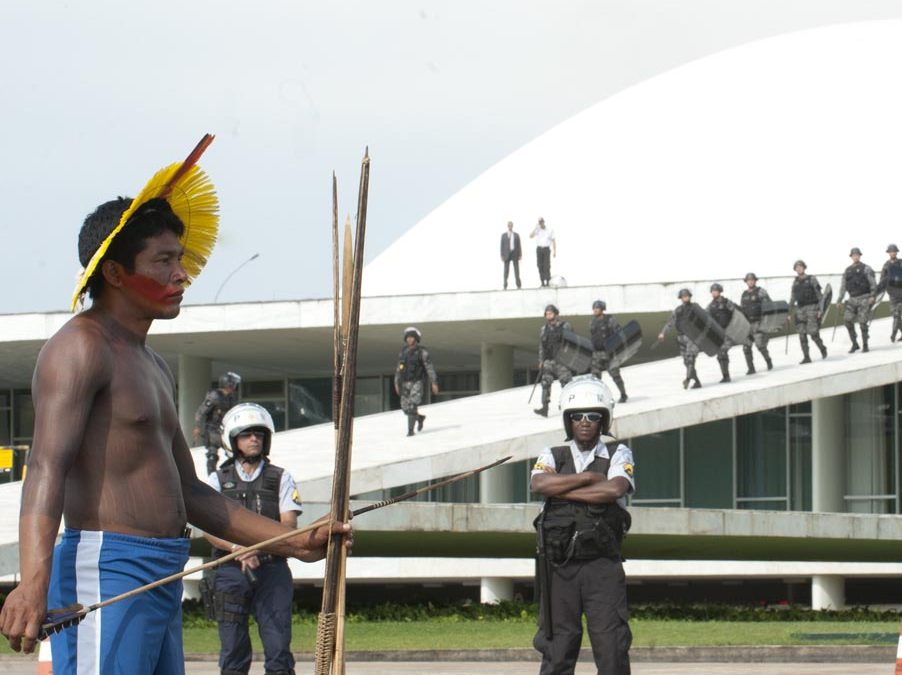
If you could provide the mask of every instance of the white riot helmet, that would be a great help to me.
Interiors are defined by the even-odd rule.
[[[578,411],[596,411],[602,413],[601,428],[601,434],[608,434],[612,420],[614,405],[614,399],[609,389],[599,380],[591,375],[583,375],[574,378],[561,390],[559,402],[562,413],[565,432],[568,441],[573,439],[572,424],[568,414]]]
[[[270,413],[260,405],[255,403],[241,403],[228,410],[223,417],[221,435],[223,448],[230,457],[234,456],[237,446],[235,441],[238,434],[246,430],[254,428],[262,428],[268,430],[264,440],[262,453],[264,457],[268,456],[274,431],[274,424]]]

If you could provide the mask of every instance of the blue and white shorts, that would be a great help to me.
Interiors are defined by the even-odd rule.
[[[137,675],[178,675],[184,673],[181,602],[183,586],[179,580],[92,612],[80,623],[50,637],[54,675],[122,674]],[[55,549],[48,598],[48,608],[59,608],[78,603],[86,607],[183,570],[188,558],[189,538],[148,538],[109,532],[66,529],[60,542]]]

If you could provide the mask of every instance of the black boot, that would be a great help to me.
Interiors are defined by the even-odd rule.
[[[766,363],[767,369],[769,371],[773,369],[773,364],[768,352],[764,351],[766,352],[762,352],[763,357]]]
[[[845,325],[849,334],[852,344],[849,353],[853,353],[860,348],[857,337],[854,325],[852,322],[846,322]]]
[[[822,340],[819,335],[816,335],[811,337],[819,349],[823,360],[827,358],[827,348]]]
[[[804,364],[811,363],[809,348],[808,338],[805,334],[801,333],[799,336],[800,340],[800,344],[803,354],[803,359],[799,364]]]
[[[869,341],[869,330],[867,324],[861,324],[862,349],[862,353],[869,352],[868,339]]]
[[[408,426],[407,437],[414,436],[414,427],[417,418],[415,414],[408,414],[407,417],[408,422]]]
[[[546,387],[543,382],[542,393],[542,404],[540,408],[534,410],[535,413],[544,417],[548,417],[548,413],[550,398],[550,384]]]
[[[625,384],[621,376],[614,380],[617,387],[620,393],[619,403],[623,403],[627,402],[628,398],[625,389]]]
[[[422,431],[425,418],[425,415],[419,414],[416,415],[417,425],[417,431]]]
[[[217,470],[218,458],[218,451],[215,449],[210,449],[208,448],[206,453],[207,463],[206,465],[208,474],[215,472]]]
[[[691,388],[695,389],[703,387],[702,386],[694,366],[690,370],[690,379],[694,381]]]
[[[722,376],[721,383],[727,383],[731,381],[729,370],[729,361],[725,360],[719,360],[720,370],[721,368]]]
[[[747,375],[751,375],[756,373],[756,371],[753,360],[753,355],[750,349],[748,352],[745,352],[745,357],[747,364]]]

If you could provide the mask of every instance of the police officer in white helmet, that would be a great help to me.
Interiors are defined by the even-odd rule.
[[[582,637],[582,616],[584,612],[598,672],[608,675],[624,675],[630,673],[629,650],[632,638],[628,622],[626,591],[620,546],[631,520],[625,507],[625,497],[635,490],[632,450],[609,435],[614,405],[613,397],[605,385],[589,374],[575,378],[561,390],[560,401],[567,444],[546,448],[532,470],[531,489],[545,496],[543,511],[536,520],[539,559],[537,587],[540,595],[539,628],[533,644],[542,655],[541,675],[573,673],[579,654]]]
[[[264,672],[283,675],[293,674],[295,662],[290,648],[293,589],[292,574],[285,558],[259,552],[251,552],[216,568],[213,590],[213,604],[221,642],[219,665],[223,675],[247,674],[251,664],[252,653],[248,624],[249,614],[255,615],[265,655]],[[230,459],[207,477],[210,486],[249,509],[293,528],[297,528],[297,518],[302,509],[295,482],[288,471],[274,465],[268,459],[274,428],[272,417],[266,409],[255,403],[242,403],[227,411],[222,421],[222,444]],[[206,534],[214,549],[214,557],[221,557],[240,548],[237,544]]]

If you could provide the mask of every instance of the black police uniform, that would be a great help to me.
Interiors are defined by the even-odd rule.
[[[598,672],[607,675],[630,675],[629,651],[632,640],[620,544],[630,525],[630,515],[618,504],[589,504],[548,497],[540,515],[536,520],[539,584],[539,625],[533,645],[543,656],[540,675],[557,675],[572,674],[579,656],[583,633],[582,614],[586,614],[586,623]],[[613,457],[617,459],[618,468],[632,476],[632,453],[617,441],[596,446],[594,459],[584,470],[609,475]],[[557,474],[577,473],[570,445],[550,448]]]
[[[228,394],[217,388],[208,392],[195,414],[195,426],[202,431],[202,437],[206,450],[208,474],[214,472],[218,463],[218,451],[222,447],[221,438],[221,425],[222,419],[226,412],[238,403],[238,395],[236,391]]]
[[[242,573],[239,561],[225,563],[216,569],[214,591],[215,617],[218,623],[221,647],[219,664],[223,675],[247,675],[252,661],[252,648],[249,635],[248,618],[252,611],[256,619],[265,655],[265,672],[269,675],[293,675],[295,661],[290,649],[293,588],[292,576],[286,558],[267,554],[259,554],[260,566],[249,573]],[[237,501],[247,508],[276,521],[280,520],[279,490],[284,470],[263,459],[264,465],[254,481],[247,482],[242,479],[234,463],[228,463],[217,472],[222,494]],[[223,557],[227,552],[214,548],[214,557]]]

